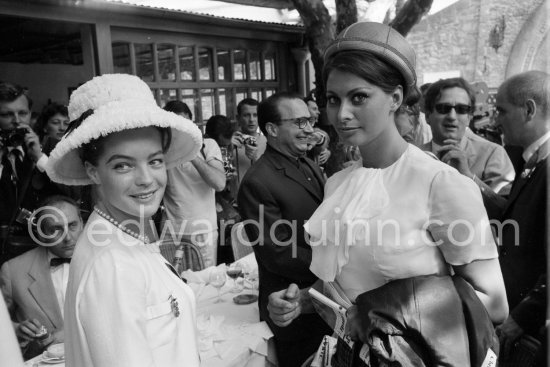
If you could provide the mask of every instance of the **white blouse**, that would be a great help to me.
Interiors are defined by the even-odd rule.
[[[329,178],[325,187],[325,199],[306,224],[305,229],[311,235],[312,257],[311,271],[324,281],[336,281],[352,301],[360,294],[379,287],[392,280],[424,275],[449,275],[450,265],[465,265],[475,260],[497,258],[497,251],[479,189],[474,182],[451,167],[429,156],[413,145],[409,146],[401,157],[389,167],[382,169],[363,168],[360,160]]]

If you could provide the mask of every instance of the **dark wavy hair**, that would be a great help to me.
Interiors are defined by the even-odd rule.
[[[8,82],[0,82],[0,102],[13,102],[22,95],[23,95],[27,98],[29,110],[32,108],[33,103],[32,99],[28,96],[28,89],[21,86],[17,84],[13,84]]]
[[[387,93],[392,93],[398,86],[402,86],[403,90],[403,103],[409,105],[413,105],[420,99],[420,92],[416,86],[408,87],[404,77],[396,68],[374,53],[364,50],[344,50],[336,53],[326,60],[322,71],[323,82],[325,86],[329,75],[331,71],[336,70],[353,74],[380,88]]]
[[[68,117],[68,110],[67,106],[59,103],[54,102],[47,105],[42,109],[41,113],[38,118],[35,126],[35,130],[39,136],[41,140],[43,139],[45,134],[44,129],[48,122],[50,118],[58,114]]]
[[[222,115],[214,115],[208,119],[205,128],[205,137],[213,139],[219,144],[221,143],[218,140],[220,136],[221,136],[227,139],[231,138],[234,132],[233,126],[230,120],[226,116]]]

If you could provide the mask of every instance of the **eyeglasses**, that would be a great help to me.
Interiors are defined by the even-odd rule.
[[[300,118],[283,119],[279,120],[279,122],[290,121],[297,125],[300,129],[304,129],[308,123],[309,123],[311,127],[315,126],[317,120],[313,117],[298,117]]]
[[[463,104],[459,104],[453,105],[446,103],[441,103],[439,104],[435,104],[435,109],[438,113],[443,114],[447,114],[454,108],[456,113],[459,114],[469,114],[471,111],[471,106],[469,105]]]

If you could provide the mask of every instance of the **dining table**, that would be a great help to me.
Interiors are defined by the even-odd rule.
[[[186,271],[181,274],[193,290],[196,298],[196,320],[201,367],[272,367],[277,366],[273,335],[267,324],[259,319],[259,313],[257,301],[257,285],[243,278],[237,280],[242,289],[237,293],[233,292],[233,282],[228,280],[220,290],[220,302],[218,302],[218,290],[208,282],[209,274],[215,267],[211,267],[197,272]],[[39,355],[25,362],[25,367],[42,367],[46,366],[65,367],[64,360],[54,364],[46,359],[44,355]],[[239,304],[235,302],[234,298],[240,296],[237,300],[249,298],[249,303]],[[255,259],[248,258],[242,261],[247,261],[254,266]]]

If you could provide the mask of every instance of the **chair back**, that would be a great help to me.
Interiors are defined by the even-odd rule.
[[[160,247],[161,253],[165,258],[168,262],[173,263],[178,246],[182,246],[183,254],[182,262],[183,270],[189,270],[198,271],[204,269],[204,260],[201,253],[199,248],[192,243],[187,241],[183,241],[176,243],[172,240],[165,240]]]
[[[253,252],[252,246],[247,237],[244,227],[243,222],[238,222],[232,227],[231,232],[231,244],[234,256],[235,261],[240,259]]]

